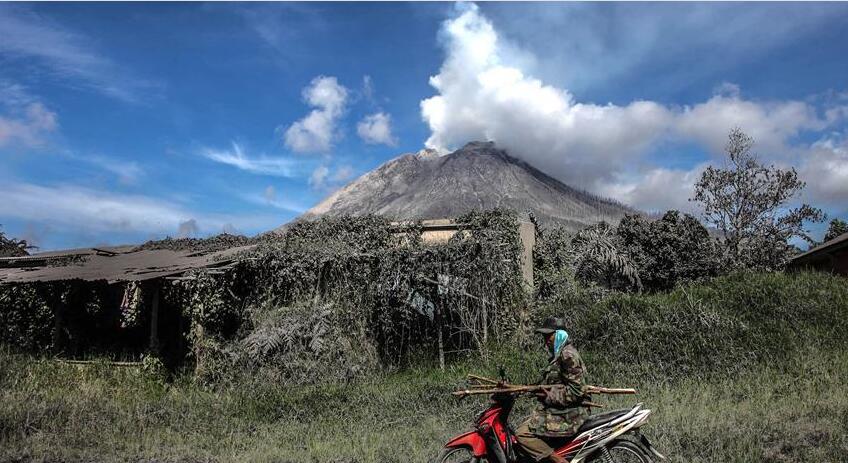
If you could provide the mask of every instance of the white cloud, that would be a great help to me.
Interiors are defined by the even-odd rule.
[[[67,184],[52,186],[45,186],[29,183],[7,181],[0,184],[0,216],[46,226],[55,231],[62,229],[63,233],[104,234],[113,234],[125,232],[142,233],[152,236],[172,235],[178,233],[194,236],[217,233],[229,224],[250,230],[265,230],[279,225],[279,218],[275,215],[261,215],[253,213],[245,215],[235,215],[204,213],[187,209],[181,204],[145,195],[124,194]]]
[[[332,147],[334,142],[339,136],[336,125],[344,111],[348,98],[348,91],[344,86],[340,85],[335,77],[318,76],[312,80],[309,86],[304,89],[303,98],[309,105],[315,108],[306,116],[302,119],[297,121],[285,130],[284,137],[285,146],[296,152],[305,153],[328,152]]]
[[[841,133],[828,136],[814,143],[806,156],[802,165],[799,170],[799,175],[801,179],[807,182],[807,190],[812,198],[822,203],[839,207],[844,209],[848,203],[848,133]]]
[[[321,165],[316,168],[312,173],[309,179],[309,185],[316,189],[324,187],[329,171],[328,167]]]
[[[244,153],[243,148],[237,142],[232,142],[230,150],[221,150],[209,148],[205,148],[201,150],[201,154],[205,157],[216,162],[232,166],[245,171],[258,174],[283,177],[294,177],[300,174],[301,163],[293,159],[278,157],[261,157],[253,158]]]
[[[2,5],[0,11],[0,55],[13,63],[17,60],[32,60],[48,71],[49,75],[63,79],[69,79],[109,96],[128,102],[140,102],[139,91],[154,88],[152,84],[134,77],[122,69],[111,60],[99,54],[89,39],[58,24],[41,15],[18,6]]]
[[[626,105],[584,103],[576,100],[569,90],[550,85],[526,73],[520,65],[535,62],[532,55],[505,41],[474,4],[460,4],[457,17],[444,22],[441,37],[447,54],[438,74],[429,81],[438,94],[421,102],[421,115],[432,131],[425,145],[445,153],[473,140],[493,141],[509,152],[570,185],[611,196],[636,207],[654,209],[685,206],[700,167],[673,169],[661,167],[665,162],[674,160],[673,150],[663,159],[647,159],[645,155],[671,143],[695,141],[716,153],[724,148],[730,128],[739,126],[757,140],[756,150],[783,160],[798,156],[797,140],[802,133],[826,129],[844,117],[838,108],[830,108],[823,118],[812,104],[798,101],[757,102],[743,99],[739,87],[729,82],[718,86],[715,95],[705,102],[682,108],[650,101],[635,101]]]
[[[392,134],[391,125],[391,116],[383,112],[379,112],[367,116],[357,124],[357,132],[361,139],[369,144],[383,144],[389,146],[397,146],[397,141]]]
[[[56,224],[58,228],[66,227],[75,228],[82,226],[94,231],[133,230],[149,232],[169,232],[178,229],[180,223],[184,222],[194,215],[176,205],[145,196],[137,195],[123,195],[71,185],[64,185],[52,187],[25,183],[4,182],[0,187],[0,194],[4,199],[0,204],[0,216]]]
[[[0,147],[15,144],[19,144],[32,147],[42,145],[45,141],[45,137],[50,133],[55,131],[58,126],[56,113],[49,110],[38,102],[26,104],[18,115],[0,115]]]
[[[733,127],[740,127],[757,142],[758,149],[766,152],[777,153],[786,151],[789,142],[802,131],[807,130],[817,131],[826,128],[828,124],[826,120],[819,118],[814,107],[804,102],[796,101],[768,102],[764,103],[742,100],[738,94],[739,90],[736,86],[736,94],[714,96],[706,102],[685,108],[684,112],[679,116],[677,130],[682,136],[696,140],[707,146],[715,152],[722,152],[729,132]]]
[[[313,189],[327,192],[331,192],[336,190],[349,181],[353,177],[355,173],[354,169],[350,166],[345,165],[337,167],[332,170],[325,165],[319,165],[312,173],[309,180],[309,184]]]
[[[601,187],[605,195],[638,206],[641,210],[650,211],[661,211],[672,209],[688,212],[695,212],[698,205],[688,200],[693,196],[694,186],[706,166],[701,164],[690,170],[672,169],[657,167],[628,178],[622,179]]]

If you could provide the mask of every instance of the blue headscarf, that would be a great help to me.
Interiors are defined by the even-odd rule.
[[[556,357],[559,353],[562,348],[566,343],[569,337],[568,333],[564,330],[555,330],[554,344],[553,349],[553,356]]]

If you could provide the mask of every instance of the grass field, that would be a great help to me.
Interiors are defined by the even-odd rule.
[[[224,390],[209,389],[182,375],[168,383],[142,372],[97,365],[82,368],[0,349],[0,461],[103,462],[121,461],[392,462],[428,462],[449,437],[468,428],[474,413],[484,406],[484,399],[456,400],[448,394],[471,372],[493,375],[502,364],[515,382],[533,381],[544,361],[544,353],[513,347],[496,350],[486,366],[471,358],[453,362],[445,372],[428,366],[361,379],[347,384],[298,385],[267,384],[246,375]],[[615,408],[641,401],[655,412],[643,432],[674,462],[848,462],[848,352],[845,339],[848,310],[848,284],[841,278],[811,275],[730,277],[660,295],[614,297],[586,310],[573,320],[578,344],[589,368],[589,382],[601,385],[639,388],[638,397],[597,398]],[[516,420],[534,404],[526,399],[513,416]],[[660,337],[645,340],[646,332]]]
[[[228,391],[210,392],[185,380],[167,385],[131,370],[100,367],[80,368],[4,353],[0,371],[0,461],[156,461],[427,462],[449,436],[467,428],[474,412],[485,404],[482,398],[458,402],[447,394],[470,371],[487,371],[468,363],[445,371],[421,370],[395,374],[347,385],[302,386],[297,388],[249,384]],[[731,378],[680,381],[670,384],[637,384],[608,370],[592,376],[615,386],[636,385],[640,390],[639,398],[620,398],[606,403],[626,406],[638,399],[655,411],[645,431],[674,462],[844,461],[848,452],[848,355],[826,356],[812,349],[807,356],[789,359],[784,366],[759,368]],[[524,409],[533,403],[527,399]]]

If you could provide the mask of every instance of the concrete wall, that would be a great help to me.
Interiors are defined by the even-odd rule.
[[[519,236],[522,246],[522,250],[520,256],[520,264],[523,280],[530,292],[534,287],[533,250],[535,246],[535,237],[536,231],[534,223],[521,221],[519,224]],[[435,219],[422,221],[422,240],[426,243],[441,243],[450,240],[456,233],[460,232],[459,226],[450,219]],[[468,231],[462,231],[462,233],[468,234]]]

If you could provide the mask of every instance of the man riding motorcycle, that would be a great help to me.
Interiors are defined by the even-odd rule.
[[[523,423],[516,431],[516,437],[519,447],[529,456],[538,461],[548,460],[554,463],[569,463],[566,459],[553,453],[555,448],[575,434],[588,416],[587,408],[581,406],[581,402],[588,399],[584,392],[586,368],[576,348],[572,345],[562,319],[548,318],[536,332],[543,335],[545,344],[550,354],[550,363],[543,371],[543,384],[556,385],[538,393],[539,404],[530,418]]]

